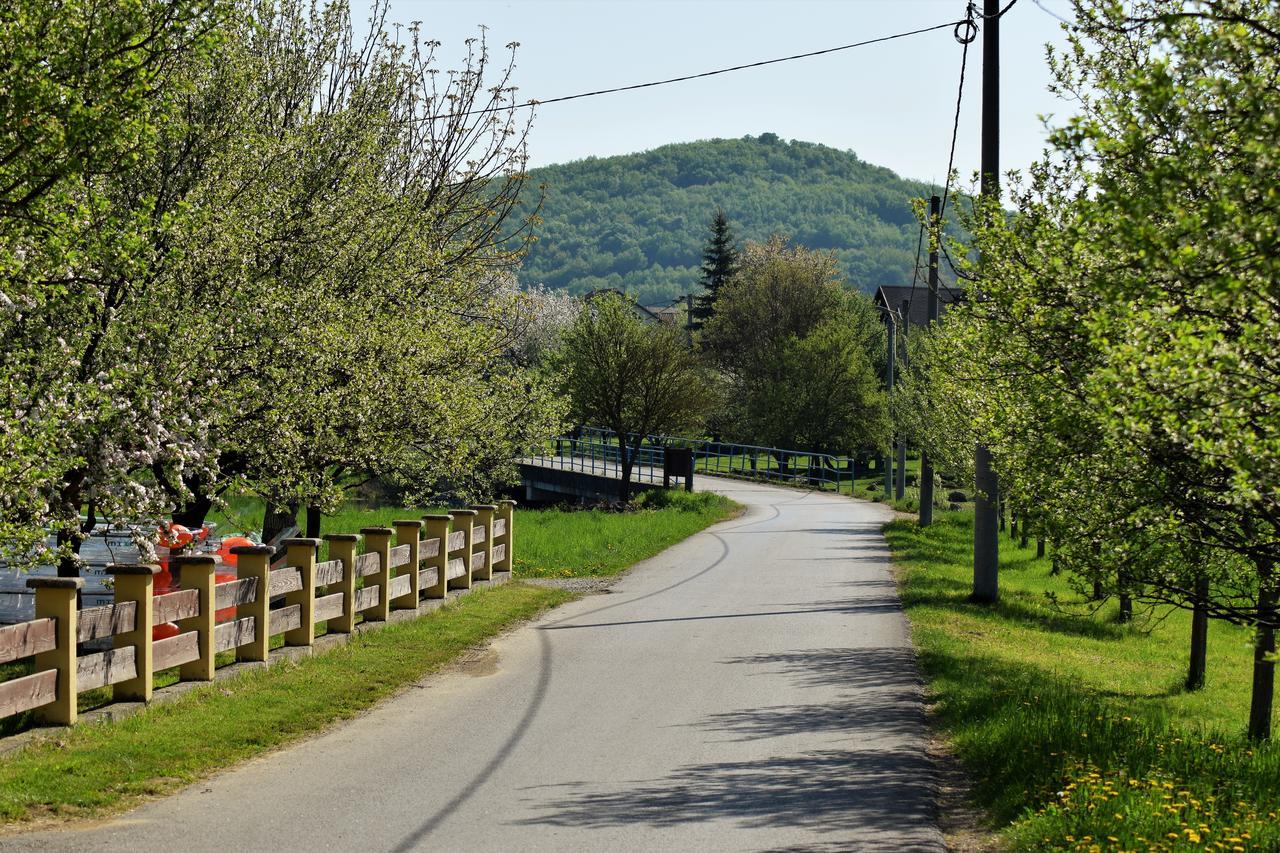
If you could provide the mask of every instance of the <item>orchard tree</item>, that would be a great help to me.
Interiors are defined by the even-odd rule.
[[[563,389],[571,404],[571,414],[580,423],[598,423],[613,431],[619,438],[622,500],[629,501],[635,460],[646,435],[676,433],[699,426],[713,401],[714,390],[704,367],[673,326],[646,323],[637,317],[627,296],[606,292],[590,300],[567,333],[557,361],[563,377]]]
[[[167,99],[188,61],[204,55],[228,10],[219,3],[182,0],[117,4],[15,0],[0,13],[0,342],[0,556],[23,561],[38,558],[47,527],[59,527],[64,542],[74,542],[80,533],[79,504],[68,509],[58,498],[63,487],[79,488],[89,469],[141,458],[128,452],[121,458],[83,446],[87,420],[97,415],[114,425],[149,416],[154,405],[149,392],[124,393],[129,367],[104,367],[81,361],[83,336],[96,304],[116,299],[100,272],[103,250],[147,264],[132,245],[108,246],[110,237],[101,232],[105,205],[100,188],[150,154],[167,119]],[[150,450],[160,457],[164,434],[153,432]],[[88,400],[77,390],[87,382],[99,390]],[[114,499],[133,499],[137,489],[115,490]],[[130,345],[138,346],[140,333],[133,331]]]
[[[1211,615],[1252,626],[1257,632],[1249,736],[1266,739],[1271,729],[1280,521],[1280,348],[1276,344],[1280,200],[1269,184],[1277,158],[1275,131],[1280,12],[1262,2],[1211,2],[1175,8],[1163,3],[1081,2],[1069,52],[1053,61],[1058,90],[1078,101],[1079,115],[1052,134],[1053,154],[1033,170],[1028,188],[1015,194],[1019,213],[1011,221],[994,205],[980,206],[969,225],[984,256],[966,309],[953,311],[943,329],[955,354],[970,364],[939,372],[937,383],[951,383],[960,408],[972,412],[971,429],[993,448],[1002,476],[1039,503],[1065,562],[1101,591],[1193,608],[1198,617],[1199,677],[1203,677],[1203,620]],[[1197,678],[1195,653],[1188,682]]]

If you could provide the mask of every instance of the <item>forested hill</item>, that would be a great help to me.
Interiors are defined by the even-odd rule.
[[[869,291],[881,284],[909,284],[915,259],[919,227],[910,209],[910,198],[930,195],[930,185],[902,179],[887,169],[865,163],[849,152],[807,142],[787,142],[768,132],[760,137],[675,144],[636,154],[585,160],[531,170],[531,188],[547,185],[538,239],[526,260],[520,278],[524,285],[542,284],[579,293],[604,286],[625,290],[651,305],[697,289],[698,269],[710,222],[718,206],[725,210],[737,239],[762,240],[777,231],[810,248],[834,249],[851,284]],[[528,191],[526,205],[537,192]]]

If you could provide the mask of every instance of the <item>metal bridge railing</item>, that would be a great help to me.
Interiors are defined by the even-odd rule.
[[[854,458],[788,449],[658,435],[645,435],[634,460],[633,482],[662,483],[666,449],[670,447],[689,448],[693,451],[695,474],[700,473],[823,489],[851,491],[856,471]],[[610,476],[619,476],[621,457],[617,434],[610,430],[596,427],[581,427],[575,434],[559,437],[545,449],[552,467],[565,468]],[[634,441],[636,434],[628,434],[627,441]]]

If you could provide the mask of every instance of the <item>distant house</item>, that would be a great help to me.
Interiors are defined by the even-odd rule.
[[[928,325],[928,289],[926,285],[921,284],[914,287],[884,285],[877,288],[874,295],[874,303],[882,312],[887,308],[896,313],[902,312],[904,303],[908,303],[905,314],[910,325],[923,327]],[[963,300],[964,294],[961,290],[940,285],[938,293],[939,313],[940,318],[952,304]]]
[[[662,324],[670,326],[679,326],[683,325],[682,298],[678,298],[668,304],[643,306],[645,310],[656,316]]]
[[[654,310],[641,305],[628,295],[616,289],[608,288],[603,288],[590,291],[582,297],[584,301],[588,302],[602,295],[611,294],[621,297],[631,307],[637,318],[646,323],[655,324],[664,324],[664,319]]]

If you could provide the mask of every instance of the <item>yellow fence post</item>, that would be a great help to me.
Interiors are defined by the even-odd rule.
[[[366,578],[365,588],[373,587],[379,589],[379,598],[377,604],[364,612],[366,621],[386,621],[389,617],[390,603],[388,599],[388,590],[390,578],[390,559],[389,554],[392,529],[384,527],[365,527],[361,531],[365,538],[366,553],[377,553],[379,557],[379,572]]]
[[[207,681],[213,680],[215,667],[214,630],[215,626],[215,558],[210,555],[186,555],[171,557],[170,562],[171,570],[177,573],[181,590],[198,590],[198,609],[196,615],[176,621],[180,633],[192,631],[197,632],[198,655],[196,659],[180,665],[179,676],[181,680]]]
[[[497,562],[496,570],[510,572],[514,577],[514,510],[517,504],[514,500],[501,500],[499,504],[498,517],[505,521],[505,531],[504,536],[505,552],[503,558]]]
[[[105,571],[114,578],[114,602],[117,607],[128,602],[135,605],[135,621],[133,630],[115,635],[113,641],[114,649],[133,647],[135,651],[136,674],[134,678],[119,682],[112,686],[113,701],[150,701],[153,694],[153,605],[154,577],[161,570],[157,564],[112,564]]]
[[[476,546],[476,551],[485,555],[484,566],[475,577],[481,580],[492,580],[493,560],[494,518],[498,507],[494,505],[472,505],[471,508],[477,512],[476,525],[484,529],[484,541]]]
[[[342,561],[343,567],[342,579],[338,586],[343,595],[343,611],[341,616],[329,620],[328,626],[330,631],[348,633],[354,630],[356,617],[355,602],[355,564],[356,548],[360,538],[357,534],[330,534],[323,537],[329,544],[329,559]]]
[[[301,589],[285,595],[285,607],[299,605],[301,622],[298,627],[285,632],[284,641],[286,646],[309,646],[314,643],[315,631],[314,609],[315,595],[315,575],[317,555],[320,540],[312,538],[291,538],[283,541],[286,548],[286,565],[297,569],[301,579]]]
[[[391,606],[395,609],[417,609],[419,602],[419,542],[423,522],[419,520],[397,520],[392,522],[396,532],[396,546],[407,545],[409,548],[408,564],[397,569],[397,577],[407,572],[410,579],[409,590],[391,601]]]
[[[38,671],[57,670],[56,695],[55,701],[33,710],[35,718],[42,723],[72,725],[77,720],[77,642],[78,638],[77,615],[77,593],[84,584],[81,578],[34,577],[27,580],[26,585],[35,591],[35,615],[36,619],[51,618],[56,620],[56,644],[54,649],[34,656],[34,670]]]
[[[465,534],[465,542],[460,551],[465,564],[465,573],[449,582],[449,588],[470,589],[472,580],[471,567],[471,558],[474,541],[473,526],[477,511],[468,509],[451,510],[452,525],[454,530],[462,529]]]
[[[254,621],[254,638],[252,642],[238,647],[235,652],[238,661],[262,662],[268,660],[270,635],[270,561],[275,552],[271,546],[261,545],[233,546],[231,553],[237,557],[237,575],[239,579],[256,578],[256,595],[254,601],[238,605],[236,614],[237,618],[253,617]]]
[[[451,531],[451,517],[447,514],[433,514],[423,516],[423,521],[425,526],[424,539],[438,538],[440,542],[438,554],[433,558],[429,558],[429,565],[434,566],[438,572],[436,584],[425,590],[427,598],[441,599],[447,597],[447,589],[448,541]]]

